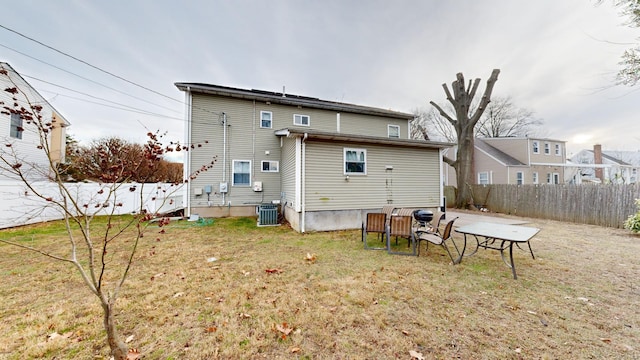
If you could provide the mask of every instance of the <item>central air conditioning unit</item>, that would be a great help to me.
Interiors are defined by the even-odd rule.
[[[265,203],[258,206],[258,226],[269,226],[278,225],[278,205],[274,204]]]

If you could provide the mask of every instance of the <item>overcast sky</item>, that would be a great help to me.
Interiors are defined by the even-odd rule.
[[[24,76],[72,125],[69,132],[84,143],[105,136],[117,135],[132,141],[143,141],[146,129],[168,131],[171,139],[182,140],[184,123],[184,95],[173,84],[177,82],[196,82],[243,88],[282,91],[283,85],[289,93],[407,112],[427,106],[430,100],[445,104],[442,83],[450,84],[461,71],[467,79],[481,78],[483,87],[493,68],[501,69],[493,96],[511,96],[515,105],[533,110],[544,122],[542,133],[552,139],[567,141],[569,155],[600,142],[605,150],[640,150],[640,88],[613,86],[621,54],[640,38],[640,29],[626,27],[609,1],[597,6],[590,0],[376,1],[325,0],[321,1],[168,1],[160,0],[60,1],[0,0],[2,14],[1,25],[60,51],[55,51],[0,27],[0,58]],[[94,68],[65,56],[61,52],[91,64]],[[95,68],[114,74],[130,82],[115,78]]]

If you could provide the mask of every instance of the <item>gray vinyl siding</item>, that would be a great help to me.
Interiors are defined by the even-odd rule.
[[[404,207],[435,207],[439,205],[440,192],[439,153],[437,149],[422,149],[368,145],[358,145],[342,143],[307,142],[306,153],[306,211],[329,210],[365,209],[380,208],[389,202]],[[344,176],[343,147],[367,149],[367,175],[350,175],[348,182]],[[393,166],[393,171],[384,170],[387,165]]]
[[[395,125],[399,126],[399,131],[400,139],[408,139],[408,120],[381,117],[357,114],[347,113],[341,113],[340,118],[340,134],[355,134],[373,136],[388,137],[388,125]]]
[[[280,172],[282,188],[282,197],[283,207],[285,204],[290,207],[294,207],[295,201],[295,192],[296,166],[295,160],[296,158],[296,142],[295,138],[283,138],[283,142],[281,162],[281,172]]]
[[[261,160],[280,161],[280,142],[271,129],[259,129],[260,109],[254,108],[253,102],[230,98],[193,94],[192,101],[192,143],[202,143],[206,140],[209,144],[204,144],[202,148],[196,148],[191,155],[191,169],[198,169],[204,164],[209,163],[212,156],[217,156],[217,161],[213,169],[202,173],[192,181],[192,191],[190,195],[193,206],[207,206],[206,195],[196,197],[193,193],[195,188],[201,188],[207,185],[212,185],[215,192],[219,191],[219,183],[226,180],[228,184],[228,192],[225,196],[225,202],[229,202],[233,205],[246,205],[272,201],[280,198],[280,173],[261,173]],[[249,186],[232,186],[233,170],[233,160],[246,160],[251,161],[251,178]],[[223,157],[224,129],[222,125],[222,111],[226,114],[227,124],[227,159],[225,168]],[[251,185],[256,181],[263,181],[263,192],[254,192]],[[215,205],[224,205],[222,201],[222,194],[217,193],[211,199]],[[226,170],[226,179],[223,179],[223,166]]]

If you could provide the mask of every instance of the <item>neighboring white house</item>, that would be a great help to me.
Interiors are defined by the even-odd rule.
[[[186,142],[195,150],[187,152],[185,170],[188,176],[208,163],[213,155],[218,157],[212,168],[191,179],[187,186],[185,199],[188,214],[203,216],[235,216],[254,215],[257,207],[267,203],[280,204],[284,215],[294,229],[302,232],[360,228],[365,213],[379,210],[387,204],[410,208],[437,208],[442,206],[443,190],[441,182],[441,151],[452,144],[409,139],[409,124],[415,115],[371,107],[330,101],[284,93],[234,88],[200,83],[176,83],[177,88],[185,92],[187,105]]]
[[[602,183],[625,183],[630,184],[640,182],[640,150],[636,151],[603,151],[601,145],[595,144],[593,150],[584,149],[572,156],[570,160],[576,170],[572,182],[578,184],[583,182]]]
[[[0,117],[0,140],[2,144],[0,148],[0,154],[9,161],[22,164],[21,169],[26,176],[33,180],[46,180],[49,176],[49,160],[41,145],[40,135],[28,121],[12,111],[16,105],[29,110],[33,106],[42,106],[40,113],[44,122],[53,124],[52,130],[47,136],[47,142],[53,162],[58,163],[64,162],[65,158],[66,138],[66,129],[69,125],[68,121],[58,112],[22,77],[7,63],[0,61],[0,99],[2,110]],[[0,164],[0,179],[10,179],[13,177],[4,170],[8,164]],[[6,89],[17,89],[17,93],[13,94]]]

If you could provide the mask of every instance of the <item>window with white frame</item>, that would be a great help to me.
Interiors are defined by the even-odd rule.
[[[547,173],[547,183],[550,184],[552,183],[552,175],[551,173]]]
[[[400,136],[400,126],[396,125],[388,125],[388,137],[391,138],[399,138]]]
[[[307,126],[311,125],[310,124],[310,117],[307,115],[294,114],[294,125]]]
[[[261,171],[264,172],[278,172],[279,170],[279,161],[262,161],[261,164]]]
[[[350,175],[351,174],[359,174],[366,175],[366,149],[344,148],[344,174]]]
[[[272,112],[266,111],[261,111],[260,114],[260,127],[263,128],[272,128]]]
[[[539,181],[538,176],[538,172],[533,172],[532,177],[532,183],[534,184],[538,184]]]
[[[559,184],[560,182],[560,178],[559,173],[553,173],[553,184]]]
[[[10,137],[18,139],[22,139],[23,127],[23,121],[20,115],[12,112],[11,116],[10,133]]]
[[[545,155],[549,155],[550,153],[550,144],[547,142],[545,142],[544,145],[544,153]]]
[[[487,172],[479,172],[478,175],[478,184],[482,185],[486,185],[489,184],[489,173]]]
[[[251,160],[233,160],[233,169],[232,186],[249,186],[251,177]]]
[[[537,141],[533,141],[532,144],[532,149],[534,154],[538,154],[540,153],[539,146],[539,142]]]
[[[555,155],[557,156],[561,156],[561,148],[560,144],[555,144]]]
[[[522,185],[524,182],[524,173],[522,172],[517,172],[516,175],[516,184],[518,185]]]

